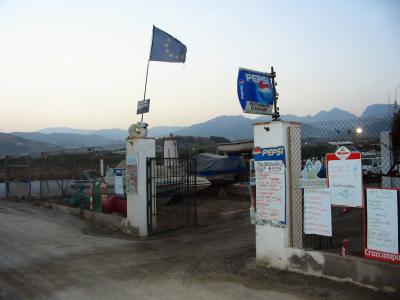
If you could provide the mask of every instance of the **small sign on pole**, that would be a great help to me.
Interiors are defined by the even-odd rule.
[[[138,101],[137,110],[137,114],[141,114],[150,112],[149,111],[150,101],[150,99],[146,99],[144,100]]]

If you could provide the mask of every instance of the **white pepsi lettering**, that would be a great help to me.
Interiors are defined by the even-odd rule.
[[[283,155],[284,153],[284,151],[282,147],[278,147],[280,148],[273,148],[267,149],[263,149],[263,155],[271,156],[278,155]]]
[[[244,94],[243,85],[240,85],[240,89],[241,99],[244,100]]]
[[[260,81],[264,81],[262,82],[268,83],[268,78],[265,76],[258,75],[254,74],[245,73],[246,80],[247,82],[249,81],[253,81],[254,83],[258,83]]]

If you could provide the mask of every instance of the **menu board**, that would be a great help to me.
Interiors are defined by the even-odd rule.
[[[367,189],[367,247],[369,250],[373,250],[390,253],[399,254],[399,226],[398,205],[397,190],[381,189]]]
[[[330,192],[329,188],[305,188],[304,191],[304,234],[314,234],[326,236],[332,236],[332,218],[331,209]]]
[[[340,205],[348,207],[362,207],[362,172],[360,155],[358,159],[351,159],[351,155],[348,159],[338,159],[330,160],[328,155],[328,179],[331,197],[331,201],[332,205]]]
[[[285,187],[286,183],[285,178],[285,166],[282,160],[267,160],[265,161],[255,161],[255,170],[257,187],[256,188],[256,218],[259,220],[264,220],[277,221],[282,223],[286,223],[286,196]]]

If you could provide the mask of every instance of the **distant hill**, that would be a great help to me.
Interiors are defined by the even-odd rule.
[[[57,133],[60,134],[65,134],[88,135],[96,135],[109,139],[122,141],[127,135],[127,130],[120,129],[116,128],[109,129],[91,130],[79,129],[64,127],[54,127],[52,128],[47,128],[41,129],[37,131],[38,133],[49,134]]]
[[[158,138],[159,137],[166,137],[170,135],[171,133],[175,134],[177,131],[187,128],[183,126],[157,126],[155,127],[150,127],[148,131],[148,135],[152,137]]]
[[[239,116],[220,116],[202,123],[196,124],[180,130],[176,131],[175,134],[181,136],[200,136],[204,137],[213,136],[219,136],[227,138],[231,140],[243,139],[252,135],[252,129],[251,125],[253,120],[246,118],[242,116],[238,115]]]
[[[344,120],[357,119],[358,117],[354,114],[348,112],[338,108],[333,108],[332,110],[328,111],[321,111],[318,113],[312,116],[313,115],[302,116],[290,115],[283,115],[281,120],[300,122],[308,123],[313,122],[329,121],[334,120]]]
[[[0,132],[0,156],[11,155],[31,154],[50,151],[54,151],[62,149],[62,147],[44,142],[34,141],[26,139],[10,134]]]
[[[281,119],[287,121],[293,121],[305,123],[309,123],[309,126],[304,126],[303,132],[308,136],[317,138],[321,136],[335,136],[335,130],[344,132],[359,124],[363,118],[385,118],[386,121],[377,121],[376,126],[379,122],[379,128],[390,128],[389,116],[393,113],[394,104],[374,104],[367,107],[359,117],[342,109],[334,108],[328,111],[321,111],[314,115],[299,116],[290,114],[286,115],[282,115]],[[63,127],[54,127],[52,128],[45,128],[35,132],[14,132],[13,135],[33,141],[46,143],[41,146],[46,145],[51,148],[48,144],[64,148],[99,147],[116,148],[124,146],[124,140],[128,134],[128,130],[119,128],[92,130]],[[251,119],[240,115],[235,116],[220,116],[207,121],[187,126],[157,126],[149,128],[149,136],[158,138],[168,136],[172,133],[178,136],[196,136],[201,137],[218,136],[233,140],[247,139],[253,137],[252,123],[261,122],[271,121],[271,116],[259,116],[255,119]],[[313,123],[333,120],[349,120],[343,124],[338,123],[335,129]],[[370,121],[362,125],[367,133],[376,134],[378,129]],[[0,148],[5,148],[1,144]]]
[[[395,104],[375,104],[367,107],[361,116],[363,118],[372,118],[370,117],[377,118],[391,118],[392,115],[395,108]]]
[[[209,120],[205,122],[193,125],[175,132],[176,135],[195,136],[201,136],[205,137],[213,135],[222,136],[232,140],[245,139],[252,138],[253,135],[252,124],[259,122],[271,121],[271,117],[267,116],[261,116],[255,119],[250,119],[239,115],[237,116],[222,116]],[[355,115],[341,109],[335,108],[329,111],[322,111],[314,115],[301,116],[289,115],[282,115],[280,119],[287,121],[293,121],[297,122],[308,123],[338,120],[336,121],[349,120],[356,120],[359,118]],[[312,133],[319,132],[318,128],[313,127]]]
[[[31,140],[54,144],[63,148],[71,148],[92,147],[96,146],[98,147],[114,145],[116,144],[123,144],[122,140],[118,143],[117,140],[107,138],[103,136],[97,135],[82,134],[66,133],[49,133],[47,134],[39,132],[13,132],[12,135]]]
[[[38,132],[46,134],[55,133],[63,133],[82,134],[92,134],[91,130],[78,129],[66,127],[50,127],[48,128],[44,128],[37,131]]]

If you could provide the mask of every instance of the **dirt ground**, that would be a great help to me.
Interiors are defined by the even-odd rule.
[[[27,202],[7,202],[0,199],[0,299],[280,299],[284,300],[295,299],[393,299],[395,297],[345,283],[338,283],[323,279],[268,269],[255,266],[255,237],[254,226],[249,223],[247,199],[233,198],[221,200],[204,194],[199,200],[199,226],[185,229],[145,239],[135,239],[104,229],[73,216],[48,208],[39,207]]]

